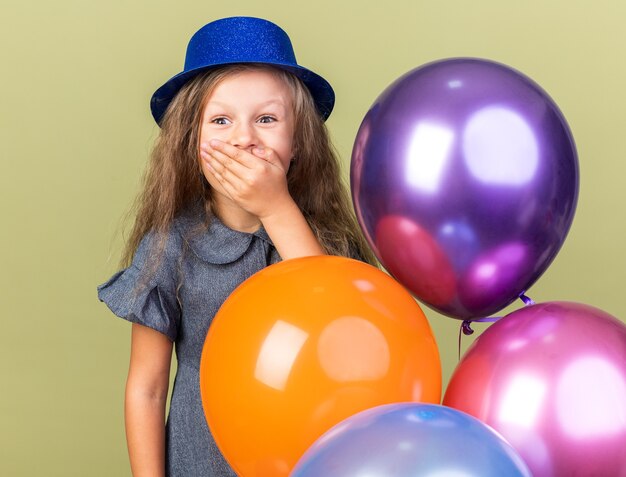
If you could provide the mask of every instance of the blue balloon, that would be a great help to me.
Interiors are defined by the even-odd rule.
[[[410,477],[532,477],[530,471],[514,449],[496,432],[472,416],[454,409],[439,405],[415,403],[399,403],[375,407],[357,414],[336,425],[317,440],[302,457],[290,477]]]

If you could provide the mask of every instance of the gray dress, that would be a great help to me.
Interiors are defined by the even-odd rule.
[[[199,387],[199,368],[202,349],[207,332],[215,314],[223,302],[241,282],[268,265],[278,262],[280,258],[263,228],[251,234],[232,230],[214,218],[209,225],[198,232],[201,222],[198,212],[187,212],[176,219],[169,234],[161,261],[147,283],[145,278],[150,266],[151,248],[155,236],[149,233],[140,244],[130,267],[115,274],[110,280],[98,287],[98,298],[107,304],[114,314],[129,321],[147,326],[161,332],[174,342],[178,365],[166,428],[166,470],[170,477],[236,476],[218,449],[207,425],[202,406]]]

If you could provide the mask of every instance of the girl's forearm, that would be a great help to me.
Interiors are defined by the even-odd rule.
[[[153,397],[134,390],[127,386],[125,401],[125,416],[127,441],[132,474],[135,477],[165,477],[165,417],[166,397]]]
[[[169,383],[169,373],[173,346],[171,341],[164,335],[146,326],[134,323],[132,328],[130,368],[126,384],[125,401],[125,416],[127,441],[132,473],[134,477],[153,476],[161,477],[165,475],[165,412]]]
[[[260,217],[264,227],[271,239],[276,249],[283,260],[307,256],[324,255],[325,252],[296,203],[291,201],[276,208],[272,214],[265,217]]]

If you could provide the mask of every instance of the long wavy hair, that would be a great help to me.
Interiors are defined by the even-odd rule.
[[[122,266],[128,266],[142,238],[150,231],[156,232],[160,238],[156,243],[152,256],[161,257],[165,244],[165,238],[175,217],[188,207],[200,202],[204,209],[204,223],[208,224],[212,216],[212,190],[202,173],[199,157],[202,112],[209,97],[219,83],[229,76],[253,69],[269,70],[283,80],[292,92],[295,122],[293,143],[294,159],[287,174],[288,190],[327,254],[356,257],[376,266],[376,260],[363,236],[353,213],[346,186],[342,182],[338,157],[331,143],[326,126],[319,114],[309,91],[299,79],[286,71],[261,65],[231,65],[200,74],[188,82],[173,99],[162,120],[160,133],[155,143],[143,180],[142,188],[129,213],[136,218],[122,256]]]

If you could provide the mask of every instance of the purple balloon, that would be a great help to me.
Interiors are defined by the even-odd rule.
[[[373,476],[414,477],[418,476],[459,477],[531,477],[528,468],[515,450],[499,435],[483,423],[468,414],[441,405],[414,403],[399,403],[379,406],[353,415],[332,428],[317,440],[301,458],[290,477],[356,477]]]
[[[491,326],[472,344],[454,372],[444,398],[444,404],[471,414],[500,432],[522,457],[535,477],[570,476],[626,476],[626,325],[605,312],[587,305],[564,302],[550,302],[525,307],[508,315]]]
[[[428,64],[412,70],[397,80],[380,95],[365,117],[356,138],[352,157],[351,182],[355,211],[365,235],[381,263],[422,302],[441,313],[460,319],[469,319],[493,314],[511,303],[534,283],[554,259],[564,241],[573,219],[578,195],[578,161],[573,139],[565,119],[552,99],[531,79],[504,65],[482,59],[449,59]],[[445,301],[437,283],[442,277],[432,273],[435,263],[426,261],[419,248],[436,251],[433,259],[448,269]],[[420,238],[398,235],[388,225],[389,217],[400,218],[420,233]]]

